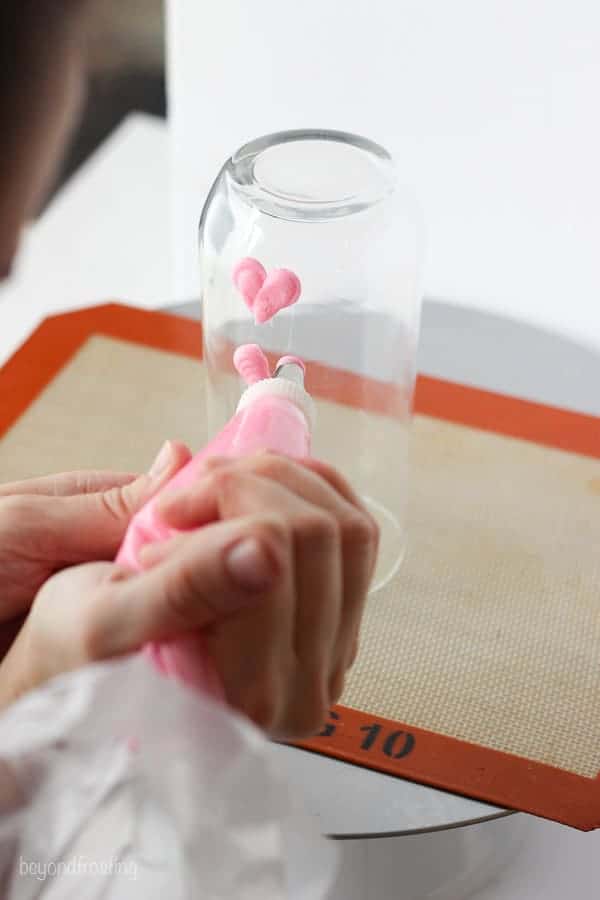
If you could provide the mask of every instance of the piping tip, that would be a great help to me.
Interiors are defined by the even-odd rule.
[[[277,363],[273,377],[276,378],[282,378],[304,387],[305,366],[300,358],[293,356],[284,356]]]

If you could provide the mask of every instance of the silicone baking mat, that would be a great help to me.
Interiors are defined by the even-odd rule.
[[[300,744],[307,749],[508,807],[524,810],[588,830],[600,824],[600,420],[427,378],[418,379],[413,435],[408,554],[398,576],[368,602],[359,655],[341,701],[321,735]],[[201,332],[199,323],[113,304],[46,320],[0,372],[0,481],[73,468],[96,467],[136,470],[144,468],[167,435],[200,447],[203,442]],[[327,419],[353,415],[356,376],[337,372],[334,395],[314,398],[327,406]],[[380,478],[391,478],[388,467],[381,467]]]

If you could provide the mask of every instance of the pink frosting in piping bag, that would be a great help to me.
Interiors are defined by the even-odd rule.
[[[296,458],[309,456],[314,410],[312,400],[303,388],[304,365],[295,357],[285,357],[279,362],[274,377],[266,377],[259,379],[248,377],[250,385],[242,396],[237,412],[217,436],[190,460],[161,491],[186,488],[201,475],[203,461],[209,456],[241,457],[264,449]],[[158,667],[164,674],[177,677],[193,687],[206,691],[219,698],[224,699],[222,686],[203,645],[202,634],[198,632],[169,642],[148,645],[147,650]],[[139,570],[138,553],[143,544],[165,540],[177,533],[161,521],[155,510],[159,493],[132,518],[116,561],[135,570]],[[246,345],[237,350],[236,366],[248,376],[258,371],[265,374],[261,350],[255,345]]]

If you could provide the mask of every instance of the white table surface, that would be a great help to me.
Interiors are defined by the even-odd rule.
[[[169,268],[165,250],[168,245],[168,205],[167,132],[163,123],[136,116],[125,123],[67,187],[28,234],[16,276],[0,289],[0,362],[7,358],[38,320],[53,311],[91,304],[113,296],[149,308],[184,299],[169,294]],[[518,817],[527,825],[521,853],[493,884],[477,895],[482,900],[581,900],[598,896],[597,856],[600,851],[600,833],[585,834],[529,817]],[[402,887],[402,853],[410,852],[412,837],[348,842],[341,843],[345,864],[341,874],[348,888],[345,897],[359,896],[364,900],[391,900],[405,896]],[[443,340],[436,355],[433,344],[443,336],[432,331],[432,358],[421,363],[423,371],[441,376],[446,356],[454,356],[456,364],[463,367],[461,380],[493,388],[499,387],[483,366],[472,371]],[[525,373],[507,367],[505,389],[523,393],[522,373],[528,374],[526,396],[548,402],[548,390],[535,357],[524,360]],[[592,371],[593,358],[577,349],[570,358],[582,376]],[[600,411],[592,382],[587,396],[578,397],[578,407],[591,412]],[[458,311],[457,333],[467,334],[474,322],[469,311]],[[571,381],[572,369],[563,370],[564,381]],[[435,866],[435,847],[431,843],[431,865]],[[493,829],[495,822],[473,827]],[[419,852],[428,854],[427,844],[421,843]],[[479,321],[484,330],[494,323]],[[345,891],[341,882],[336,897]]]

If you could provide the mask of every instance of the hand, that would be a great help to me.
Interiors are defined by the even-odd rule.
[[[54,573],[65,567],[86,561],[114,558],[131,517],[190,457],[189,449],[180,444],[168,442],[149,473],[136,478],[134,475],[108,472],[73,472],[39,478],[0,486],[0,623],[7,622],[28,609],[41,585]]]
[[[206,462],[206,476],[190,489],[160,499],[156,510],[169,525],[179,529],[192,529],[216,521],[231,521],[240,516],[270,515],[280,533],[284,563],[281,581],[265,596],[259,608],[241,611],[236,617],[205,630],[202,639],[222,679],[228,700],[275,737],[302,736],[320,730],[331,704],[337,702],[343,691],[345,676],[357,653],[359,628],[368,589],[375,567],[379,537],[378,527],[345,479],[328,465],[308,459],[299,464],[283,457],[265,453],[242,460],[213,459]],[[189,539],[185,535],[145,550],[141,556],[144,565],[156,565]]]
[[[38,595],[26,623],[0,673],[0,705],[61,671],[136,650],[147,642],[196,634],[199,629],[224,685],[229,703],[277,738],[302,737],[317,731],[326,717],[329,706],[341,696],[346,671],[354,659],[359,625],[370,578],[374,569],[378,536],[376,526],[345,481],[329,467],[312,461],[302,464],[266,454],[242,461],[210,460],[204,477],[187,492],[163,497],[159,512],[174,527],[190,530],[166,543],[148,546],[141,555],[145,571],[135,574],[113,564],[95,563],[65,571],[49,580]]]

